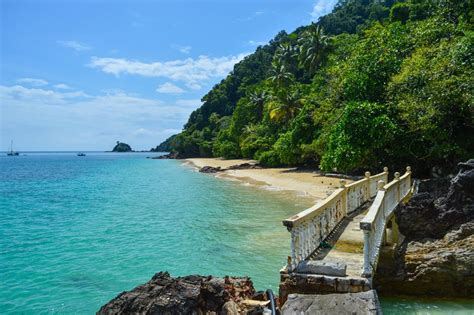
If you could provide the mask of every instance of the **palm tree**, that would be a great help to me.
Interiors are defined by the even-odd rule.
[[[313,76],[325,56],[329,43],[329,37],[325,35],[323,30],[321,26],[313,22],[308,28],[302,35],[302,36],[298,41],[300,44],[300,63],[306,68],[307,68],[311,76]]]
[[[265,91],[254,91],[249,94],[249,100],[251,104],[252,105],[257,108],[257,118],[260,120],[262,116],[263,110],[264,105],[268,98],[268,93]]]
[[[300,96],[298,92],[292,92],[290,93],[286,93],[284,96],[275,98],[269,103],[270,109],[270,119],[277,121],[288,121],[295,117],[297,112],[301,107],[301,100]]]
[[[292,70],[295,66],[296,57],[298,57],[298,53],[296,47],[293,46],[289,43],[281,43],[283,44],[279,44],[276,50],[274,57],[274,64],[279,65],[285,65],[285,66],[288,70]]]
[[[293,77],[292,73],[288,71],[284,64],[275,64],[270,71],[270,75],[269,79],[272,84],[277,88],[285,88],[290,85],[293,81]]]

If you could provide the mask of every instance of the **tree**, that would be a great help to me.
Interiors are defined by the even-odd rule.
[[[272,101],[269,103],[270,111],[270,119],[277,121],[284,121],[286,122],[294,118],[296,113],[301,107],[301,99],[299,93],[296,91],[286,93],[282,96],[278,97],[274,97]]]
[[[275,64],[273,68],[270,71],[270,75],[269,80],[277,90],[280,89],[284,89],[288,87],[294,80],[293,74],[287,70],[287,69],[284,64]]]
[[[325,35],[323,30],[321,26],[317,24],[312,23],[308,28],[302,35],[298,41],[300,45],[300,52],[299,56],[301,64],[309,73],[312,77],[322,62],[324,58],[328,48],[329,44],[329,38]]]

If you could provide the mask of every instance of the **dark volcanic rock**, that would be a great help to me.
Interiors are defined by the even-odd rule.
[[[397,210],[396,214],[401,233],[409,240],[417,240],[425,238],[441,238],[451,229],[474,219],[474,160],[470,160],[465,163],[460,163],[460,171],[450,182],[448,178],[441,179],[425,180],[420,183],[418,192],[410,201],[406,206],[401,207]]]
[[[189,276],[173,278],[166,272],[161,272],[154,275],[150,281],[137,287],[131,291],[121,293],[102,307],[96,314],[212,314],[235,314],[235,310],[239,307],[239,302],[244,299],[251,297],[255,291],[252,283],[249,278],[245,277],[241,278],[229,277],[221,278],[198,276]]]
[[[172,152],[170,153],[154,157],[150,158],[153,159],[179,159],[178,153]]]
[[[437,179],[425,181],[420,184],[419,191],[410,201],[407,205],[397,210],[396,216],[400,231],[405,237],[404,241],[395,249],[395,259],[389,256],[386,260],[382,257],[375,278],[375,283],[378,291],[382,293],[470,297],[474,296],[474,159],[464,163],[460,163],[460,172],[452,179]]]
[[[223,170],[221,167],[204,166],[201,168],[200,168],[199,172],[206,173],[215,173],[219,172]]]

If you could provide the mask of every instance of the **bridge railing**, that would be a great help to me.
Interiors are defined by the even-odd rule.
[[[364,259],[363,276],[367,277],[371,277],[376,268],[378,261],[381,246],[383,245],[384,236],[387,223],[392,217],[394,211],[401,201],[405,199],[409,195],[411,187],[411,170],[408,166],[406,172],[402,177],[397,171],[394,180],[387,184],[382,179],[378,183],[378,192],[366,216],[360,221],[360,227],[364,232]]]
[[[388,169],[384,167],[384,172],[373,176],[367,171],[364,178],[350,184],[346,185],[344,180],[341,181],[341,187],[337,189],[323,201],[283,221],[283,223],[291,234],[291,255],[287,266],[288,270],[293,270],[302,261],[306,259],[318,248],[321,243],[347,214],[357,209],[375,195],[376,190],[372,191],[371,187],[379,180],[387,180],[388,176]]]

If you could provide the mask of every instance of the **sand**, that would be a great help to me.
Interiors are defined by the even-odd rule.
[[[227,170],[227,171],[215,173],[215,176],[229,178],[237,179],[247,183],[258,185],[262,185],[270,187],[276,190],[293,191],[308,197],[312,197],[316,201],[324,199],[330,194],[340,185],[340,179],[336,178],[326,177],[319,175],[316,171],[306,170],[299,170],[295,168],[263,168],[260,169]],[[194,158],[185,160],[199,168],[207,166],[226,168],[230,166],[245,163],[251,163],[256,161],[248,160],[226,160],[214,158]]]

